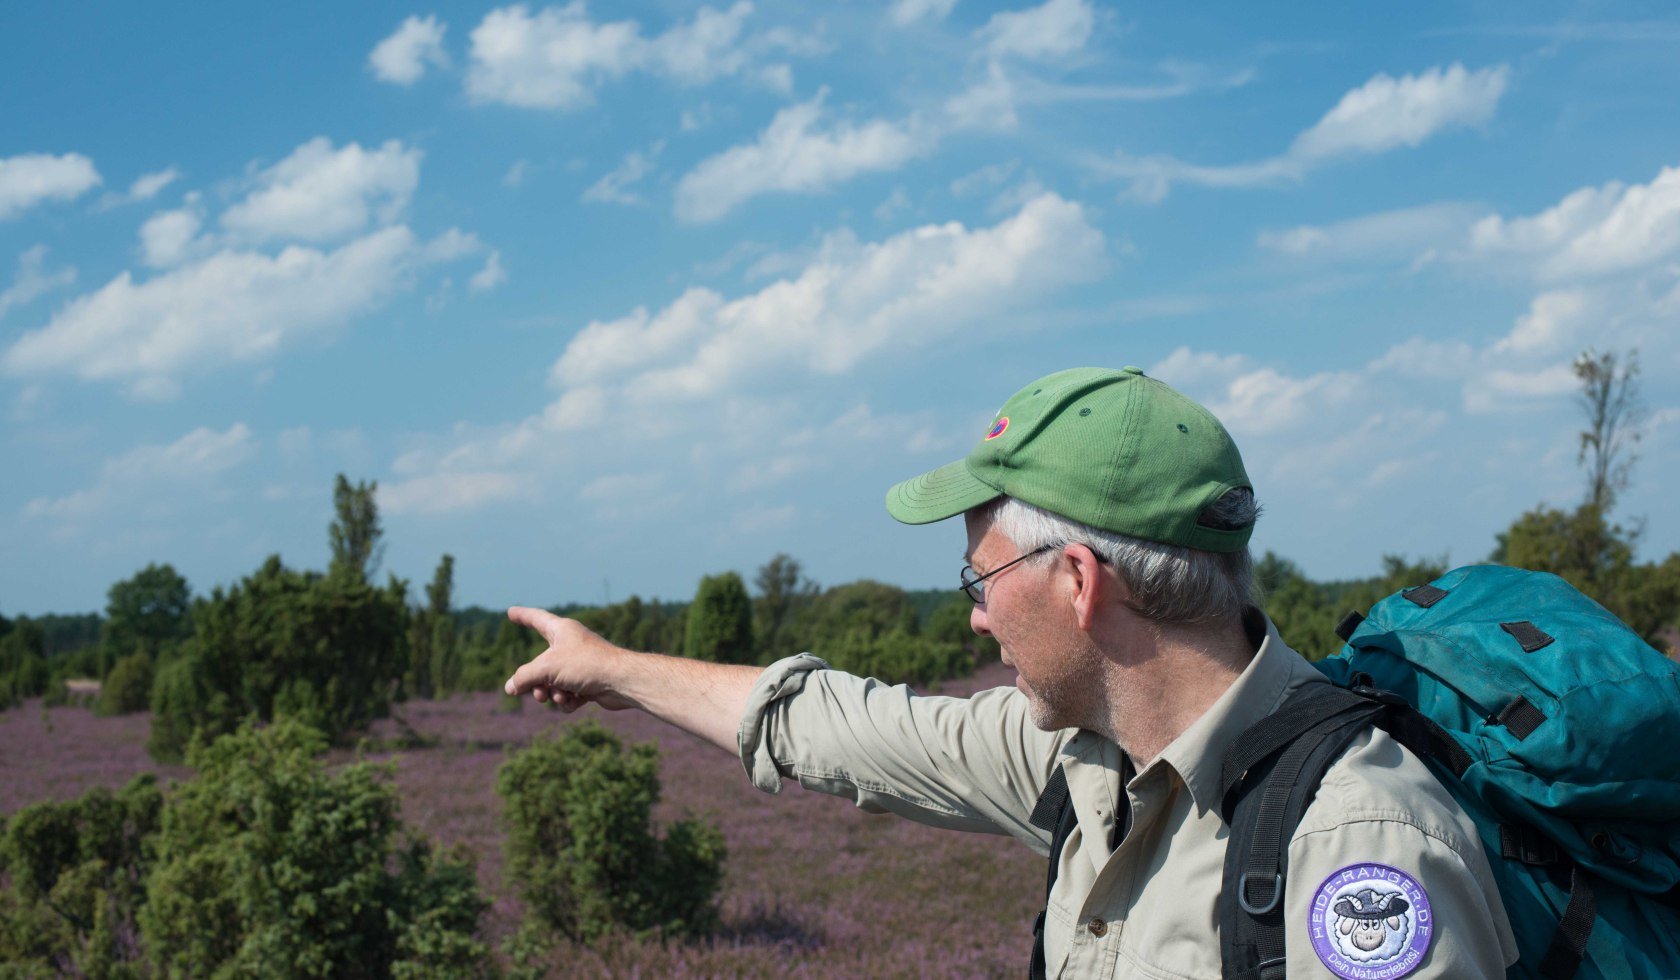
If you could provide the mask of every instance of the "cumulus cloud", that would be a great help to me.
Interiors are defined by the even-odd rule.
[[[1458,202],[1439,202],[1431,204],[1361,216],[1331,224],[1262,231],[1256,240],[1259,246],[1270,251],[1294,257],[1320,256],[1333,259],[1362,258],[1374,256],[1414,257],[1427,250],[1460,245],[1466,240],[1472,225],[1487,213],[1485,208]]]
[[[324,243],[361,232],[372,223],[389,224],[401,216],[418,184],[421,152],[393,139],[370,151],[353,142],[335,150],[328,138],[318,137],[299,146],[287,158],[255,175],[255,189],[221,214],[221,226],[231,234],[248,241],[286,239]]]
[[[1295,137],[1289,156],[1302,161],[1382,152],[1403,146],[1414,147],[1444,128],[1483,125],[1490,119],[1507,86],[1510,72],[1505,65],[1471,72],[1456,63],[1447,68],[1434,67],[1421,74],[1394,78],[1382,73],[1347,94],[1312,127]]]
[[[759,66],[758,59],[771,50],[791,48],[783,37],[744,38],[745,23],[754,6],[742,0],[723,10],[703,6],[690,21],[675,23],[659,34],[644,38],[640,24],[634,20],[594,21],[581,0],[575,0],[562,7],[547,7],[534,14],[523,4],[492,10],[472,32],[466,88],[473,101],[539,109],[575,109],[592,103],[599,85],[635,72],[646,72],[686,85],[701,85],[723,76],[768,74],[773,83],[786,70],[784,66]]]
[[[108,192],[99,200],[98,209],[103,210],[151,200],[156,197],[166,188],[180,179],[181,174],[178,168],[172,166],[163,170],[143,174],[132,181],[125,193]]]
[[[203,219],[193,201],[186,207],[158,212],[147,219],[140,229],[140,244],[142,261],[153,268],[170,268],[186,260],[197,245],[208,244],[199,237]]]
[[[676,213],[679,220],[696,223],[718,219],[749,199],[770,192],[818,192],[863,173],[891,170],[931,148],[931,141],[910,122],[897,123],[878,119],[860,123],[839,121],[823,128],[825,90],[811,100],[782,109],[753,143],[734,147],[701,162],[680,180],[676,192]]]
[[[894,25],[902,27],[924,20],[941,21],[948,17],[955,6],[957,0],[894,0],[889,11],[889,19]]]
[[[422,77],[428,65],[440,68],[447,68],[450,62],[442,43],[447,27],[432,14],[424,18],[410,16],[389,36],[378,43],[369,54],[368,61],[369,67],[379,79],[399,85],[411,85]]]
[[[1169,156],[1135,156],[1123,153],[1092,163],[1099,171],[1131,181],[1130,195],[1137,200],[1160,201],[1175,182],[1217,187],[1250,187],[1300,180],[1310,169],[1336,159],[1380,153],[1402,147],[1414,147],[1443,130],[1483,125],[1491,118],[1508,85],[1509,69],[1504,65],[1472,71],[1457,63],[1398,78],[1381,73],[1346,94],[1314,125],[1297,135],[1285,153],[1256,161],[1212,166],[1189,163]]]
[[[646,471],[647,446],[678,439],[683,450],[671,457],[724,468],[709,485],[743,493],[800,473],[813,444],[861,441],[920,451],[933,444],[926,418],[878,417],[864,408],[823,414],[823,424],[795,429],[813,379],[844,375],[890,351],[895,358],[957,335],[968,337],[1000,331],[1061,287],[1101,276],[1107,262],[1104,238],[1079,205],[1048,193],[992,226],[928,225],[868,243],[844,233],[833,234],[802,268],[745,295],[730,297],[710,289],[690,287],[665,306],[589,323],[565,346],[550,371],[557,396],[541,411],[505,426],[458,430],[442,445],[408,452],[393,465],[406,478],[442,473],[529,472],[533,466],[554,472],[547,485],[587,484],[566,461],[588,458],[591,472]]]
[[[45,245],[36,245],[24,251],[18,258],[16,275],[12,284],[4,292],[0,292],[0,320],[14,307],[22,306],[47,292],[73,283],[77,274],[76,269],[67,266],[52,272],[47,271],[45,261],[48,250]]]
[[[1093,29],[1095,15],[1087,0],[1048,0],[1040,6],[1018,11],[1005,11],[994,14],[976,35],[984,43],[986,52],[993,57],[1015,57],[1040,60],[1064,57],[1083,49]]]
[[[129,200],[136,201],[150,200],[181,176],[179,170],[173,166],[164,170],[145,174],[135,180],[130,186],[127,196]]]
[[[1648,184],[1625,185],[1615,180],[1597,188],[1582,188],[1535,216],[1506,219],[1496,215],[1485,218],[1472,229],[1471,248],[1476,255],[1486,257],[1516,257],[1532,263],[1541,278],[1557,279],[1634,271],[1668,259],[1680,251],[1680,167],[1666,167]]]
[[[565,387],[597,384],[635,375],[638,387],[676,397],[709,395],[745,376],[773,368],[833,374],[846,372],[890,343],[898,346],[928,343],[1062,285],[1092,278],[1105,267],[1103,236],[1088,221],[1081,206],[1047,193],[992,228],[969,229],[958,223],[925,226],[867,245],[846,236],[833,236],[815,261],[795,278],[781,280],[749,296],[731,301],[708,289],[693,288],[656,314],[641,309],[617,320],[591,323],[573,340],[554,366],[554,379]]]
[[[495,289],[507,281],[508,276],[501,263],[501,254],[499,250],[492,250],[488,256],[484,267],[469,279],[469,287],[472,292],[485,292]]]
[[[381,511],[394,515],[415,514],[427,515],[467,510],[488,504],[529,496],[529,481],[519,474],[501,471],[433,473],[381,484],[376,492]]]
[[[90,159],[80,154],[70,153],[57,156],[47,154],[29,153],[0,159],[0,220],[8,220],[41,203],[73,200],[101,183],[102,179]]]
[[[22,513],[27,518],[73,519],[90,516],[164,485],[178,485],[211,477],[244,463],[254,455],[257,443],[245,423],[236,423],[223,432],[199,426],[172,443],[142,445],[106,462],[95,485],[58,498],[42,497],[28,501]]]
[[[618,167],[603,176],[583,192],[581,199],[586,202],[634,205],[642,203],[642,197],[630,189],[653,171],[653,160],[663,151],[664,143],[660,140],[645,154],[640,151],[632,151]]]
[[[141,282],[125,270],[100,289],[70,302],[42,328],[25,334],[0,356],[0,369],[13,376],[68,374],[87,380],[128,381],[132,394],[169,395],[173,377],[187,370],[264,358],[300,335],[323,331],[375,306],[398,285],[419,256],[421,248],[411,230],[400,226],[377,231],[330,252],[290,245],[276,255],[228,250]]]

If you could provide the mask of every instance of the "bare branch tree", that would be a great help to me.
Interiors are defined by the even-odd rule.
[[[1587,503],[1605,515],[1613,507],[1616,496],[1628,486],[1632,466],[1638,458],[1634,448],[1641,436],[1639,428],[1645,414],[1639,395],[1637,350],[1630,350],[1621,358],[1614,352],[1599,353],[1589,348],[1574,360],[1573,368],[1582,385],[1578,400],[1586,416],[1587,428],[1580,433],[1578,464],[1586,465],[1588,478]]]

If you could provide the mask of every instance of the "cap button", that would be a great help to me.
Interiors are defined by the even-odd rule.
[[[1129,365],[1122,368],[1120,372],[1140,376],[1144,375],[1144,371],[1139,367],[1133,365]]]

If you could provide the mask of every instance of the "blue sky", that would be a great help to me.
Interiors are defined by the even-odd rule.
[[[333,474],[378,480],[388,543],[383,569],[423,583],[443,552],[456,556],[457,601],[493,605],[690,595],[700,575],[793,553],[821,583],[872,577],[918,588],[955,582],[961,527],[901,528],[881,506],[887,485],[965,454],[1005,397],[1034,377],[1072,365],[1139,365],[1207,403],[1237,436],[1266,511],[1255,539],[1323,579],[1373,574],[1383,553],[1477,561],[1523,509],[1580,499],[1572,358],[1583,349],[1639,350],[1647,415],[1622,518],[1644,520],[1643,556],[1680,549],[1680,518],[1660,488],[1680,478],[1680,20],[1662,5],[1157,5],[896,0],[813,4],[7,5],[0,31],[0,613],[97,610],[110,584],[154,560],[174,563],[200,592],[235,581],[276,551],[292,566],[324,567]]]

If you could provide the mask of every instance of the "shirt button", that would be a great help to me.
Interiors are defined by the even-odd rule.
[[[1088,931],[1094,936],[1099,938],[1104,936],[1108,929],[1108,925],[1101,917],[1094,917],[1088,924]]]

